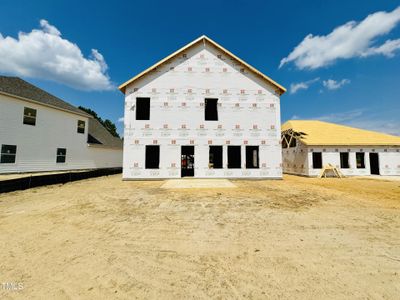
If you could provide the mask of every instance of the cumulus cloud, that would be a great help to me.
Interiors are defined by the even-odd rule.
[[[42,19],[41,21],[40,19],[40,24],[42,28],[43,31],[53,35],[60,36],[61,36],[61,32],[55,27],[49,24],[47,20]]]
[[[300,90],[305,90],[309,88],[310,86],[311,85],[316,82],[319,81],[319,78],[316,78],[308,81],[296,83],[292,83],[290,86],[290,94],[294,94]]]
[[[365,57],[373,55],[383,55],[387,57],[392,57],[395,55],[395,51],[400,49],[400,39],[395,39],[397,40],[387,40],[385,43],[378,47],[371,47],[365,51],[360,56]]]
[[[123,123],[124,121],[124,117],[120,117],[118,120],[118,122],[119,122]]]
[[[346,79],[343,79],[339,81],[336,81],[332,79],[328,79],[323,81],[323,86],[327,88],[329,90],[335,90],[341,88],[342,86],[350,83],[350,80]]]
[[[388,40],[381,45],[377,45],[377,38],[390,32],[400,21],[400,6],[391,12],[380,11],[369,15],[361,22],[351,21],[334,29],[332,32],[324,36],[314,36],[311,34],[307,35],[299,45],[286,57],[281,60],[279,68],[292,61],[298,69],[316,69],[331,64],[340,59],[347,59],[355,57],[365,57],[373,55],[384,55],[391,58],[400,47],[400,39],[392,40]]]
[[[62,38],[61,32],[54,26],[45,20],[40,20],[40,29],[34,29],[28,33],[19,32],[18,37],[14,38],[9,36],[4,37],[0,32],[0,72],[18,76],[23,76],[43,79],[55,81],[69,86],[76,89],[85,90],[109,90],[114,88],[107,73],[108,67],[102,55],[96,49],[92,49],[90,57],[85,57],[79,47],[75,44],[66,39]]]

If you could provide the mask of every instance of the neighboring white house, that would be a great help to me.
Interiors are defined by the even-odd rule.
[[[280,139],[280,95],[286,92],[284,88],[219,45],[206,36],[202,36],[139,74],[120,86],[120,90],[125,94],[123,179],[153,178],[173,178],[186,176],[203,177],[215,177],[282,178],[282,163]]]
[[[0,76],[0,173],[32,172],[81,169],[122,167],[122,141],[114,137],[96,120],[81,110],[17,77]]]
[[[318,176],[322,168],[328,164],[338,168],[345,176],[360,175],[400,175],[400,137],[320,121],[310,120],[291,120],[282,125],[283,169],[285,173],[312,176]]]

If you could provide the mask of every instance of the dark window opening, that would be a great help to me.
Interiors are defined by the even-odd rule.
[[[158,145],[148,145],[146,146],[145,159],[145,168],[148,169],[157,169],[159,168],[160,154],[160,146]]]
[[[322,153],[320,152],[314,152],[312,153],[313,167],[315,169],[321,169],[322,167]]]
[[[295,137],[291,137],[290,143],[289,147],[296,147],[296,138]]]
[[[136,120],[150,120],[150,98],[136,98]]]
[[[366,153],[358,152],[356,154],[356,162],[357,168],[365,168],[365,154]]]
[[[1,150],[0,163],[15,163],[16,159],[16,155],[17,147],[16,145],[8,145],[4,144],[1,146]]]
[[[205,120],[208,121],[217,121],[218,119],[218,114],[217,105],[218,99],[214,99],[209,98],[205,99]]]
[[[241,168],[241,146],[228,146],[228,168]]]
[[[23,124],[35,126],[36,122],[37,109],[31,109],[33,108],[24,107],[24,113]]]
[[[59,163],[65,163],[66,159],[66,149],[64,148],[57,148],[56,158],[56,162]]]
[[[221,146],[210,146],[209,149],[209,168],[212,169],[219,169],[223,167],[223,147]]]
[[[85,121],[79,120],[78,119],[77,126],[77,132],[83,134],[84,134],[85,130]]]
[[[341,152],[340,155],[340,167],[344,169],[350,168],[349,163],[349,153],[347,152]]]
[[[257,146],[246,146],[246,168],[259,168],[259,147]]]

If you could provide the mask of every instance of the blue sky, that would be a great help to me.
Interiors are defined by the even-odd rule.
[[[3,0],[0,4],[0,74],[19,76],[73,104],[92,108],[101,116],[115,121],[121,134],[123,124],[117,120],[123,116],[123,95],[115,87],[164,57],[203,34],[208,36],[287,88],[288,92],[281,97],[282,122],[291,118],[306,119],[318,119],[361,127],[400,135],[400,9],[400,1],[369,0],[359,1],[280,1],[203,1],[199,2],[181,1],[33,1]],[[19,32],[26,33],[18,37]]]

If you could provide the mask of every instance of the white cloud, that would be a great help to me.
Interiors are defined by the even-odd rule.
[[[365,110],[361,109],[354,109],[356,110],[344,111],[346,112],[332,113],[330,114],[317,117],[311,119],[323,121],[336,123],[340,123],[348,121],[350,121],[363,115]]]
[[[360,22],[351,21],[334,29],[332,32],[324,36],[314,36],[311,34],[307,35],[299,45],[286,57],[281,60],[279,68],[292,61],[300,69],[316,69],[333,63],[339,59],[347,59],[355,57],[365,57],[373,55],[384,55],[388,57],[393,56],[395,51],[400,49],[400,39],[394,40],[388,40],[381,45],[376,45],[377,38],[390,32],[400,21],[400,6],[391,12],[379,11],[368,16]]]
[[[382,117],[382,114],[379,112],[372,112],[365,109],[355,109],[352,110],[324,115],[308,119],[318,120],[328,122],[336,123],[363,129],[386,133],[400,136],[400,121],[398,118],[388,117]],[[296,115],[291,118],[293,119],[307,119]]]
[[[300,90],[304,89],[308,89],[309,86],[304,82],[299,82],[301,83],[295,83],[290,85],[290,94],[293,94]]]
[[[108,68],[103,56],[96,49],[92,49],[90,57],[85,58],[78,46],[68,40],[61,37],[61,32],[45,20],[40,20],[40,29],[34,29],[28,33],[19,32],[17,39],[9,36],[3,37],[0,32],[0,71],[9,74],[50,80],[58,82],[80,90],[109,90],[114,88],[106,72]]]
[[[118,122],[119,122],[123,123],[124,121],[124,117],[120,117],[118,120]]]
[[[310,85],[320,80],[318,79],[320,78],[316,78],[308,81],[296,83],[292,83],[290,86],[290,94],[294,94],[300,90],[304,90],[308,89]]]
[[[44,31],[52,35],[61,36],[61,32],[55,27],[49,24],[47,20],[42,19],[41,21],[40,19],[40,24],[43,30]]]
[[[389,57],[393,57],[395,52],[395,51],[400,49],[400,39],[395,39],[397,40],[387,40],[385,43],[378,47],[371,47],[361,54],[361,56],[365,57],[373,55],[378,55],[380,54]]]
[[[382,119],[377,119],[361,118],[363,119],[359,119],[347,122],[344,124],[346,125],[358,128],[380,132],[389,134],[394,135],[400,136],[400,121],[397,119],[390,119],[386,120]]]
[[[336,81],[332,79],[328,79],[323,81],[323,86],[330,90],[335,90],[341,88],[342,86],[350,83],[350,80],[346,79],[343,79],[339,81]]]

